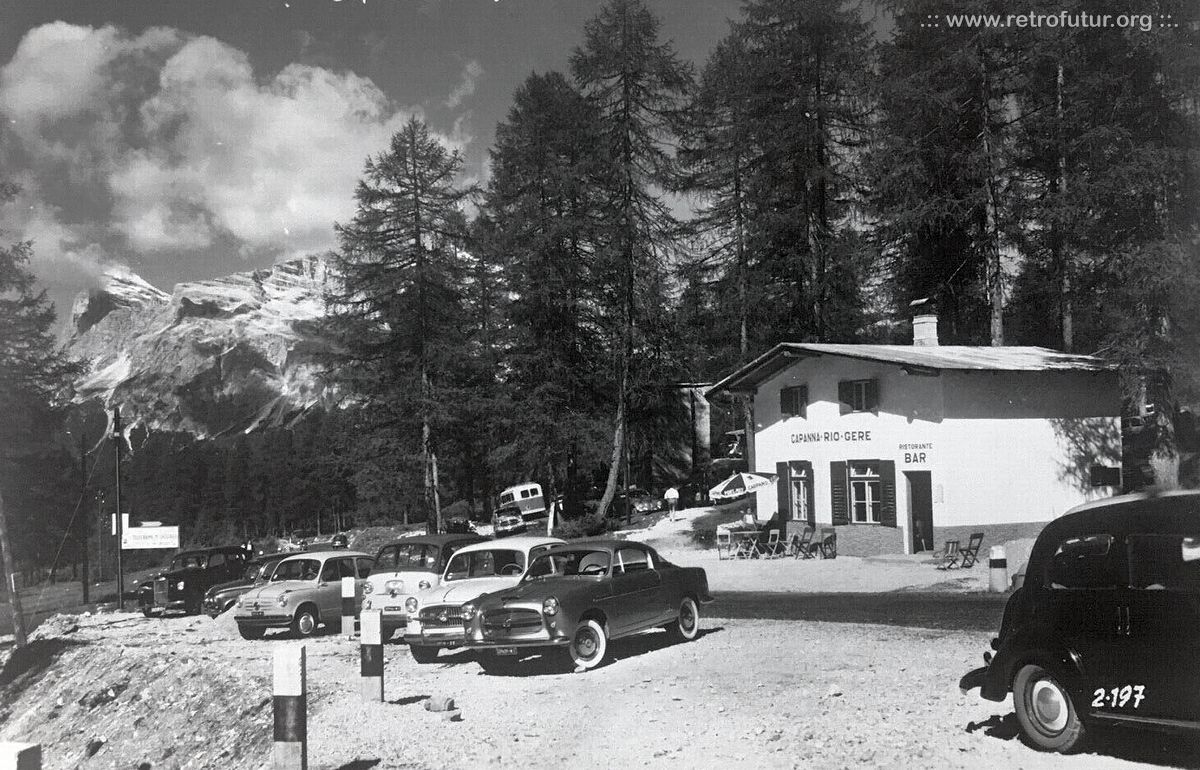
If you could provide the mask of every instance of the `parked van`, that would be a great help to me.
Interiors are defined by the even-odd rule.
[[[526,521],[547,517],[547,509],[540,484],[534,483],[525,483],[509,487],[502,491],[498,499],[497,509],[516,507],[521,511],[522,518]]]

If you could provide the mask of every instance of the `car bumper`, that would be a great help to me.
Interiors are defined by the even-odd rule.
[[[465,648],[473,650],[494,650],[504,648],[519,648],[523,649],[553,647],[564,647],[570,644],[569,638],[563,637],[551,637],[542,639],[530,639],[526,638],[514,639],[473,640],[464,644]]]
[[[465,636],[461,628],[457,629],[450,628],[440,629],[421,629],[415,632],[411,630],[411,623],[403,636],[405,643],[412,645],[430,647],[458,647],[464,644]]]
[[[987,663],[989,664],[972,670],[960,678],[959,685],[960,692],[965,695],[976,688],[980,690],[980,698],[996,702],[1002,701],[1007,697],[1008,691],[1006,683],[999,680],[999,673],[994,669],[994,660]]]
[[[251,616],[242,615],[240,616],[235,616],[235,620],[239,626],[243,626],[253,628],[272,628],[287,627],[291,625],[292,619],[291,615],[273,615]]]

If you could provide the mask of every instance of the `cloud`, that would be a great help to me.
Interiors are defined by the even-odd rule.
[[[475,93],[476,82],[483,74],[484,70],[477,60],[471,58],[464,66],[459,83],[451,93],[445,102],[445,106],[452,109],[459,107],[465,98]]]
[[[354,73],[295,63],[274,74],[256,73],[245,53],[216,39],[158,27],[135,36],[112,26],[94,28],[57,22],[28,31],[10,62],[0,69],[0,113],[18,151],[7,153],[28,166],[31,184],[25,184],[26,213],[1,212],[2,225],[23,238],[38,237],[37,257],[61,266],[102,265],[108,253],[130,252],[147,260],[186,260],[198,251],[232,243],[243,255],[295,256],[336,246],[332,222],[349,220],[354,210],[353,190],[366,158],[387,148],[389,138],[416,110],[397,107],[373,82]],[[470,61],[452,100],[468,96],[482,70]],[[464,140],[457,135],[445,143],[460,147]]]

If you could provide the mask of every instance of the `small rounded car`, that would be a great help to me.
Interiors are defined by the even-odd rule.
[[[248,562],[241,578],[212,586],[206,591],[202,603],[202,612],[214,618],[233,607],[240,596],[254,586],[267,582],[279,561],[289,554],[276,553],[256,558]]]
[[[1109,725],[1196,731],[1200,725],[1200,492],[1126,495],[1080,506],[1045,526],[1033,546],[1022,586],[1007,600],[999,633],[984,656],[985,666],[967,673],[959,683],[964,693],[979,686],[982,698],[1001,702],[1011,691],[1018,724],[1027,743],[1040,750],[1069,753],[1081,750],[1090,731]]]
[[[182,612],[186,614],[200,614],[205,593],[213,585],[231,580],[242,574],[249,555],[241,546],[222,546],[213,548],[181,551],[172,557],[170,564],[166,569],[140,585],[137,590],[139,607],[145,617],[163,616],[168,612]]]
[[[700,604],[712,602],[704,569],[675,566],[661,557],[654,549],[642,543],[613,540],[598,540],[552,546],[532,561],[520,583],[513,588],[485,595],[464,605],[461,611],[467,647],[477,651],[480,665],[488,672],[503,672],[514,668],[524,652],[563,650],[578,671],[594,668],[606,658],[608,641],[661,626],[678,639],[690,642],[700,634]]]
[[[356,603],[361,600],[363,587],[372,566],[372,557],[365,553],[340,549],[310,552],[288,556],[278,563],[266,584],[252,588],[238,599],[233,616],[244,639],[261,639],[270,628],[290,628],[297,637],[308,637],[314,635],[322,623],[332,629],[340,628],[341,619],[341,580],[345,577],[355,577]]]
[[[464,634],[460,610],[465,602],[477,599],[480,595],[513,587],[519,583],[530,563],[552,545],[565,543],[560,538],[515,536],[498,541],[486,541],[462,547],[451,557],[438,586],[421,592],[406,600],[408,624],[403,637],[414,660],[419,663],[429,663],[436,659],[439,649],[458,647],[463,643]]]
[[[376,556],[374,566],[364,587],[363,610],[381,610],[381,631],[384,641],[388,640],[396,630],[406,628],[408,621],[407,600],[419,592],[438,585],[450,557],[461,547],[485,540],[482,536],[471,534],[433,534],[405,538],[388,543],[381,547]]]
[[[492,516],[493,535],[497,538],[512,535],[526,533],[528,525],[519,508],[515,507],[504,507],[495,511]]]

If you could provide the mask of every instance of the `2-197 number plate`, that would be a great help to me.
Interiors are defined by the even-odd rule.
[[[517,654],[517,649],[514,647],[497,647],[495,650],[495,655],[514,656]]]

